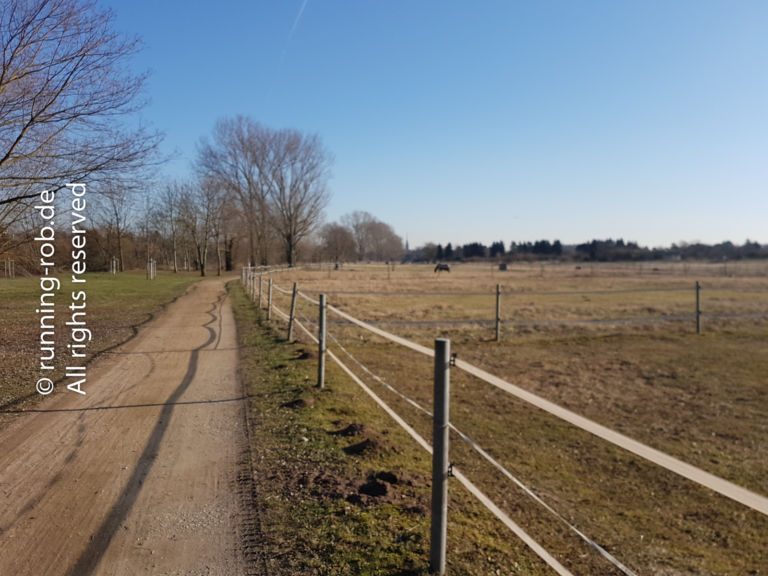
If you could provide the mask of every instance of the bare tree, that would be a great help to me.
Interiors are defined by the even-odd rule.
[[[433,262],[437,260],[438,246],[432,242],[428,242],[421,248],[422,254],[425,260],[429,262]]]
[[[110,252],[109,257],[118,256],[120,271],[125,271],[124,237],[130,225],[135,205],[135,199],[131,190],[123,185],[117,184],[105,187],[98,196],[99,200],[97,204],[97,219],[100,220],[107,233],[107,245]]]
[[[261,169],[266,160],[268,147],[268,130],[248,117],[238,116],[231,119],[221,119],[215,125],[211,143],[204,139],[198,150],[197,168],[202,177],[217,180],[238,203],[248,230],[250,263],[267,265],[269,257],[270,223],[270,214],[268,192],[264,174]]]
[[[59,190],[68,182],[93,181],[144,168],[159,142],[160,137],[141,128],[128,130],[121,126],[120,120],[138,110],[143,104],[138,100],[146,77],[127,73],[125,63],[138,47],[136,39],[126,39],[112,31],[113,15],[88,0],[4,0],[0,13],[0,205],[33,198],[42,186]]]
[[[382,261],[398,260],[403,256],[403,243],[402,238],[397,235],[389,224],[379,221],[374,221],[368,225],[368,236],[370,243],[370,257],[375,260]]]
[[[222,191],[219,184],[209,178],[198,182],[181,184],[182,198],[179,208],[180,222],[194,247],[200,271],[201,276],[205,276],[209,245],[215,234],[215,222],[219,218],[222,205]]]
[[[247,117],[239,116],[217,122],[211,142],[203,141],[198,151],[197,168],[202,177],[218,181],[237,202],[248,225],[250,261],[268,264],[273,230],[282,243],[285,257],[289,265],[295,264],[299,245],[317,226],[328,200],[327,185],[331,157],[317,135],[306,135],[294,130],[272,130]]]
[[[403,240],[394,231],[390,225],[379,220],[369,213],[364,211],[355,211],[342,217],[342,222],[349,230],[353,236],[357,247],[359,260],[369,259],[378,260],[396,260],[403,256]]]
[[[370,225],[377,221],[370,213],[363,211],[354,211],[354,212],[344,215],[341,220],[344,225],[350,230],[354,238],[357,248],[358,260],[364,260],[370,248]]]
[[[269,197],[274,208],[273,224],[283,243],[287,265],[295,266],[299,244],[313,231],[319,222],[329,197],[326,186],[329,175],[331,157],[322,144],[320,138],[315,135],[306,136],[295,130],[283,130],[273,133],[269,139],[269,151],[262,169],[267,178]]]
[[[179,206],[181,199],[181,185],[176,182],[166,184],[160,195],[158,209],[160,214],[160,218],[163,222],[170,238],[171,248],[171,259],[174,273],[178,273],[178,239],[179,217]]]
[[[350,260],[355,259],[357,255],[357,250],[355,240],[350,230],[346,227],[336,223],[332,223],[324,226],[320,233],[322,241],[322,247],[325,255],[337,264]]]

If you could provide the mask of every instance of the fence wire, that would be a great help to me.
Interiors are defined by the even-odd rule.
[[[464,361],[458,360],[456,366],[484,381],[575,426],[676,474],[697,483],[763,514],[768,515],[768,498],[701,469],[640,442],[560,406]],[[331,305],[327,305],[328,310],[340,317],[364,329],[410,349],[431,357],[435,354],[432,349],[386,331],[354,317]],[[308,300],[313,301],[309,297],[303,296]]]
[[[638,576],[628,568],[601,546],[585,534],[549,505],[530,488],[520,480],[494,458],[469,436],[460,430],[453,424],[449,422],[449,428],[453,430],[457,435],[483,458],[510,480],[527,495],[570,529],[623,573],[628,576]],[[329,332],[328,336],[345,355],[370,377],[422,413],[433,419],[434,414],[387,382],[381,377],[373,372],[355,357]]]
[[[701,478],[701,470],[586,419],[502,380],[468,363],[459,361],[457,367],[554,415],[680,475],[704,485],[724,495],[768,515],[768,499],[707,473]],[[637,575],[566,519],[489,454],[471,438],[450,423],[450,428],[476,452],[527,495],[565,525],[624,574],[628,576]],[[459,471],[454,471],[454,476],[493,513],[559,574],[567,576],[571,573],[529,536]],[[420,325],[433,325],[425,322],[364,322],[328,304],[326,308],[344,321],[415,351],[432,357],[435,351],[380,329],[373,324]],[[368,394],[424,448],[431,453],[430,445],[329,349],[327,354]],[[332,333],[328,332],[328,338],[365,374],[420,412],[432,418],[431,412],[387,382],[352,355]],[[608,323],[689,320],[691,315],[673,317],[633,319],[600,319],[564,321],[558,323]],[[656,292],[678,291],[682,289],[643,290],[537,293],[542,295]],[[316,344],[319,340],[306,326],[315,326],[307,317],[296,315],[293,322]],[[707,316],[711,318],[768,318],[768,314],[723,314]],[[316,307],[320,303],[300,290],[296,294]],[[289,321],[289,316],[273,303],[273,309],[281,317]],[[292,295],[293,291],[280,288],[273,283],[273,288],[286,295]],[[354,294],[340,291],[335,294]],[[434,324],[452,324],[448,321]]]
[[[554,570],[562,576],[573,576],[573,574],[531,537],[505,513],[495,504],[473,483],[458,470],[454,469],[453,474],[461,483],[543,560]],[[329,349],[328,354],[338,365],[346,373],[389,415],[431,455],[433,449],[426,440],[420,435],[377,395]],[[319,342],[317,337],[298,321],[294,320],[298,325],[315,343]],[[284,319],[289,317],[282,311],[278,312]]]

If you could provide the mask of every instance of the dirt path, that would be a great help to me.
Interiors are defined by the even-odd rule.
[[[211,575],[244,576],[248,573],[241,544],[244,540],[238,477],[243,465],[244,427],[242,391],[238,382],[236,333],[223,281],[209,280],[197,284],[140,332],[138,336],[89,368],[86,398],[62,389],[32,410],[18,415],[12,424],[0,432],[0,574],[40,576],[137,575]]]

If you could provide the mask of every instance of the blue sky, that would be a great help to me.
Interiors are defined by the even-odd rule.
[[[319,134],[335,157],[327,221],[354,210],[364,210],[389,223],[413,244],[551,240],[573,243],[612,236],[654,247],[682,242],[768,241],[768,3],[761,0],[517,1],[336,0],[210,1],[103,0],[101,4],[115,9],[118,29],[142,37],[145,49],[133,60],[137,70],[150,70],[144,118],[166,134],[164,149],[181,155],[165,169],[170,178],[189,176],[199,140],[210,133],[216,119],[243,113],[273,128],[292,128]]]

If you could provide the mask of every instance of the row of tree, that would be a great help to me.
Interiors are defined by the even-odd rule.
[[[198,177],[196,188],[208,191],[200,204],[204,208],[210,196],[214,205],[228,205],[235,220],[226,219],[226,223],[240,228],[247,235],[250,264],[270,264],[272,250],[277,240],[282,250],[285,262],[290,266],[296,265],[300,245],[316,230],[329,199],[327,186],[332,158],[317,135],[306,135],[298,131],[286,129],[278,130],[264,126],[248,117],[239,116],[219,121],[215,126],[211,139],[204,141],[200,147],[195,167]]]
[[[355,211],[342,217],[340,223],[329,223],[322,228],[320,234],[320,245],[321,251],[319,255],[322,259],[334,262],[338,264],[353,261],[397,261],[403,257],[404,249],[402,237],[398,236],[390,225],[379,220],[369,213],[364,211]]]
[[[686,244],[673,244],[669,247],[661,248],[652,248],[642,247],[634,242],[625,242],[621,239],[617,240],[594,240],[576,246],[572,256],[576,259],[595,261],[645,261],[667,259],[706,260],[718,261],[725,260],[735,260],[755,258],[768,258],[768,246],[762,246],[758,243],[748,240],[740,246],[728,241],[712,245],[700,243]]]
[[[487,246],[482,243],[474,242],[454,247],[451,242],[445,245],[430,243],[406,253],[405,259],[414,262],[424,261],[429,262],[475,260],[504,261],[561,259],[579,261],[646,261],[666,259],[686,259],[731,260],[749,258],[768,258],[768,247],[748,240],[741,246],[728,242],[710,245],[700,243],[673,245],[667,248],[653,248],[641,247],[635,242],[626,242],[622,239],[595,240],[577,245],[565,246],[559,241],[540,240],[533,242],[511,242],[507,248],[503,241],[494,242]]]
[[[327,186],[332,158],[318,137],[293,130],[269,128],[243,116],[219,120],[210,137],[201,143],[190,180],[163,184],[157,175],[165,159],[158,153],[162,135],[139,127],[146,75],[130,73],[130,60],[140,47],[139,40],[114,32],[114,14],[91,0],[3,0],[0,11],[0,256],[28,262],[32,272],[35,263],[33,239],[41,223],[33,208],[42,190],[58,192],[72,182],[87,183],[90,268],[105,268],[117,257],[121,268],[142,265],[141,258],[159,258],[177,270],[181,256],[204,274],[211,250],[216,252],[220,268],[240,245],[240,260],[254,264],[296,263],[300,249],[316,231],[329,198]]]
[[[507,249],[503,241],[494,242],[489,246],[479,242],[474,242],[454,247],[451,242],[444,246],[440,244],[428,243],[422,247],[408,252],[406,259],[412,261],[427,261],[431,262],[442,261],[485,260],[504,261],[516,259],[547,258],[556,257],[563,255],[563,247],[558,239],[553,244],[547,240],[541,240],[533,243],[529,242],[518,243],[512,242]]]

